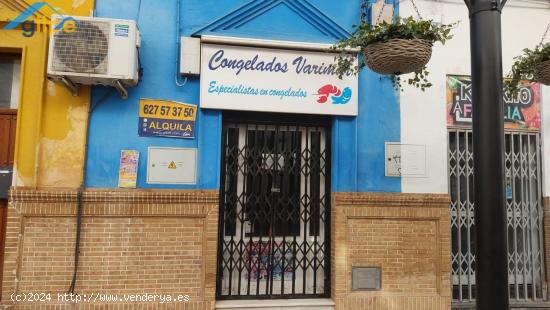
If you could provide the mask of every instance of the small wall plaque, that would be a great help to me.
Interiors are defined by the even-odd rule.
[[[352,290],[360,291],[361,290],[381,290],[381,267],[352,267]]]

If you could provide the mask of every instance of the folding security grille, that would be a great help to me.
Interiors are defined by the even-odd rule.
[[[505,141],[506,193],[509,284],[510,302],[538,302],[546,299],[546,289],[544,263],[542,219],[543,221],[541,171],[539,133],[531,132],[506,132]],[[475,298],[475,242],[473,180],[473,143],[471,130],[449,129],[449,152],[448,160],[451,201],[452,245],[452,293],[454,302],[473,302]]]
[[[256,122],[244,124],[224,121],[223,132],[222,179],[219,234],[217,295],[218,299],[327,297],[330,289],[329,260],[330,256],[329,237],[330,218],[329,127],[324,125],[305,125],[301,122],[280,124]]]

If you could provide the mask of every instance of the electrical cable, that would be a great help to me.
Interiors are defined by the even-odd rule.
[[[91,102],[89,108],[86,132],[86,140],[84,153],[82,181],[77,193],[77,197],[76,232],[75,248],[74,259],[73,274],[70,286],[68,292],[70,294],[74,294],[75,292],[78,270],[80,251],[81,230],[82,223],[83,201],[83,194],[85,187],[86,167],[88,148],[89,130],[92,107]]]
[[[70,286],[68,292],[70,294],[74,294],[76,285],[78,269],[80,249],[81,229],[82,222],[83,200],[84,183],[83,181],[78,190],[77,195],[77,221],[75,247],[73,274]],[[89,121],[88,124],[89,126]]]
[[[143,68],[141,62],[140,51],[140,47],[137,48],[138,66],[138,83],[140,82],[143,75]],[[140,0],[139,0],[138,5],[138,7],[136,15],[136,23],[139,29],[140,12],[141,12],[142,1]]]
[[[90,121],[92,113],[97,106],[108,98],[112,94],[114,93],[113,89],[109,89],[101,98],[94,103],[92,101],[88,110],[88,115],[86,131],[86,138],[83,163],[82,176],[82,181],[77,192],[77,203],[76,226],[76,231],[74,259],[73,273],[70,286],[68,290],[68,294],[74,294],[76,286],[80,253],[81,237],[82,225],[83,203],[83,196],[85,188],[86,176],[86,168],[88,153],[88,144],[90,133]],[[141,66],[140,53],[139,48],[137,48],[138,60],[138,72],[139,80],[141,80],[143,73],[143,67]],[[136,23],[139,23],[139,20],[141,8],[141,0],[139,0],[136,16]],[[94,16],[95,14],[95,3],[94,5]]]
[[[137,50],[138,64],[138,83],[142,81],[141,80],[143,76],[143,72],[144,70],[141,63],[140,49],[138,46]]]
[[[76,286],[78,271],[80,252],[82,225],[83,203],[83,196],[85,188],[86,174],[87,169],[86,169],[88,153],[88,144],[90,133],[90,121],[92,114],[96,107],[100,105],[104,101],[112,94],[114,93],[113,89],[109,89],[101,98],[94,103],[90,101],[90,106],[88,110],[88,116],[86,128],[86,138],[83,163],[82,176],[82,181],[77,192],[77,203],[76,226],[75,248],[74,257],[73,273],[70,285],[68,291],[69,294],[74,294]],[[139,80],[141,80],[143,73],[143,69],[141,64],[139,48],[137,49],[138,57],[138,72]],[[139,0],[136,18],[136,23],[140,22],[139,21],[141,6],[141,0]],[[94,8],[94,16],[95,14],[95,6]]]
[[[141,0],[139,0],[138,5],[136,16],[136,23],[139,23],[141,8]]]
[[[88,110],[88,117],[86,126],[86,140],[85,144],[81,184],[78,189],[77,194],[76,234],[73,273],[70,286],[68,290],[68,294],[74,294],[76,286],[79,262],[81,239],[83,204],[83,195],[85,188],[86,173],[87,169],[86,168],[88,153],[88,144],[90,133],[90,123],[92,113],[96,107],[114,93],[114,89],[110,88],[94,105],[92,101]]]
[[[178,87],[182,87],[186,85],[185,84],[187,83],[188,78],[186,77],[185,77],[183,82],[181,83],[180,84],[179,80],[177,73],[175,77],[175,82]]]
[[[550,23],[549,23],[540,41],[540,42],[537,46],[537,48],[539,48],[543,46],[544,40],[545,40],[548,33],[550,29]]]
[[[186,76],[183,82],[180,82],[179,78],[180,78],[179,74],[180,62],[179,54],[181,46],[180,33],[180,16],[181,4],[181,0],[176,0],[177,7],[176,10],[176,60],[175,79],[175,83],[178,87],[182,87],[186,85],[188,79]]]

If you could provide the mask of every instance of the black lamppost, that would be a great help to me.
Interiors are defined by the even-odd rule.
[[[504,138],[501,30],[501,10],[507,0],[465,0],[470,14],[471,60],[473,115],[474,169],[474,189],[476,240],[476,274],[477,310],[500,310],[509,308],[508,285],[508,265],[504,171]]]

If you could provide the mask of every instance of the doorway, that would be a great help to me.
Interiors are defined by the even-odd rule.
[[[540,133],[533,131],[512,131],[506,130],[505,138],[506,205],[507,215],[508,264],[510,301],[518,303],[534,303],[547,300],[545,275],[542,192],[542,177],[541,166]],[[451,200],[452,264],[452,297],[455,304],[474,302],[476,293],[475,272],[475,246],[473,160],[473,138],[471,129],[457,129],[453,128],[449,130],[449,149],[448,155],[449,181]]]
[[[15,138],[17,119],[17,111],[19,100],[20,88],[21,54],[15,53],[0,53],[0,282],[2,279],[4,256],[5,238],[7,217],[7,194],[12,182],[14,158]]]
[[[305,298],[329,297],[330,287],[330,118],[290,116],[282,114],[272,115],[236,113],[224,113],[222,136],[222,167],[218,255],[217,299]]]

